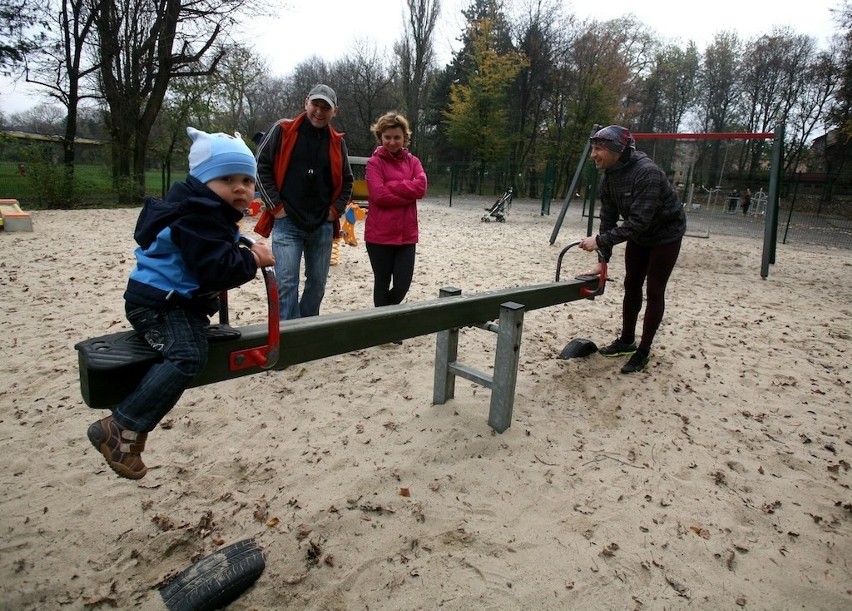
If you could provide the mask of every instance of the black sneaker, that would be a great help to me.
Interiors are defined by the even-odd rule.
[[[637,346],[635,342],[627,343],[618,338],[607,346],[599,348],[599,353],[604,356],[609,357],[613,357],[631,354],[637,350]]]
[[[642,371],[645,368],[649,361],[649,356],[637,351],[633,353],[629,360],[627,362],[621,369],[621,373],[626,374]]]

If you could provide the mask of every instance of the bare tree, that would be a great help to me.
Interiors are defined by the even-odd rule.
[[[558,77],[551,101],[550,116],[546,123],[547,147],[551,159],[556,160],[556,169],[554,195],[564,195],[567,191],[569,178],[573,173],[591,128],[596,123],[618,123],[623,121],[625,86],[632,79],[629,69],[616,41],[624,34],[616,21],[602,22],[592,21],[578,24],[563,53],[557,57]]]
[[[75,157],[75,146],[79,105],[86,98],[95,96],[91,89],[88,93],[84,91],[87,80],[91,80],[99,68],[97,59],[91,51],[94,22],[97,16],[98,4],[87,0],[60,0],[57,13],[52,16],[54,37],[45,44],[29,63],[25,80],[44,89],[49,97],[58,101],[66,110],[62,142],[63,152],[63,161],[68,179],[73,175]]]
[[[566,47],[566,37],[564,33],[570,31],[570,20],[563,15],[561,5],[555,0],[527,0],[520,9],[517,17],[511,20],[514,26],[518,49],[530,62],[522,68],[511,88],[509,109],[510,133],[514,135],[511,142],[509,165],[511,175],[515,178],[527,164],[536,148],[542,125],[549,110],[548,104],[558,81],[556,73],[558,64],[557,57]],[[542,156],[541,162],[525,169],[534,178],[537,172],[543,170],[546,162]],[[530,181],[531,188],[536,181]]]
[[[639,132],[679,132],[686,113],[695,103],[696,88],[700,59],[695,43],[689,43],[685,50],[671,44],[664,47],[657,53],[647,76],[642,77],[636,89],[634,102],[640,111],[633,128]],[[654,143],[654,156],[656,161],[664,167],[670,167],[674,159],[676,142],[671,140],[661,140]]]
[[[25,61],[28,55],[40,46],[46,35],[44,30],[50,27],[43,13],[43,6],[36,3],[23,0],[0,0],[0,74],[10,76],[13,68]]]
[[[833,96],[832,105],[827,116],[827,124],[839,128],[838,154],[834,156],[839,160],[839,167],[833,168],[838,173],[849,166],[848,159],[852,158],[852,3],[848,0],[844,0],[842,7],[835,12],[835,19],[840,27],[838,35],[838,43],[841,50],[840,77],[838,89]]]
[[[435,27],[440,13],[440,0],[405,0],[406,12],[403,18],[403,38],[394,46],[399,59],[399,68],[400,84],[404,103],[403,108],[411,127],[414,146],[422,146],[421,138],[423,129],[420,117],[424,111],[424,102],[429,96],[433,79],[434,48],[433,39]]]
[[[12,128],[39,134],[46,134],[55,133],[61,130],[64,118],[61,108],[54,104],[43,103],[22,112],[13,114],[9,119],[9,124]]]
[[[611,44],[616,47],[627,72],[627,77],[619,88],[619,92],[622,97],[621,103],[620,122],[626,125],[632,125],[638,112],[634,102],[636,89],[654,64],[654,59],[661,45],[648,26],[636,18],[632,13],[607,23],[607,29]]]
[[[268,70],[268,64],[245,45],[234,45],[229,47],[226,55],[220,63],[217,73],[217,98],[220,103],[220,124],[213,127],[229,132],[236,130],[251,136],[253,123],[251,116],[251,94],[254,88]]]
[[[113,174],[121,195],[138,201],[145,192],[146,157],[151,129],[161,108],[172,78],[204,76],[214,72],[225,53],[224,47],[218,44],[249,0],[100,0],[96,22],[102,91],[108,110],[106,118],[112,140]]]
[[[784,162],[786,172],[795,171],[807,152],[807,145],[813,138],[817,129],[823,127],[826,123],[831,102],[839,90],[843,63],[845,59],[843,52],[837,44],[833,44],[830,49],[819,53],[814,61],[804,72],[802,76],[805,86],[787,118],[787,123]]]
[[[741,75],[743,91],[741,102],[747,120],[744,127],[748,132],[771,132],[780,124],[786,124],[793,108],[803,94],[808,85],[806,80],[814,60],[815,52],[815,40],[807,35],[795,35],[790,28],[780,28],[767,35],[763,35],[749,42],[743,58]],[[752,179],[759,167],[766,148],[766,140],[756,139],[748,142],[748,158],[741,161],[740,165]]]
[[[250,116],[246,133],[252,135],[267,130],[269,126],[282,117],[285,110],[293,107],[287,103],[288,95],[288,81],[283,77],[260,74],[258,79],[253,82],[247,93]],[[308,90],[300,92],[302,101]]]
[[[367,156],[371,154],[375,145],[375,138],[369,131],[370,125],[384,112],[399,107],[400,99],[394,95],[393,84],[396,76],[387,57],[379,53],[374,44],[362,39],[356,39],[352,46],[341,60],[335,63],[332,70],[340,107],[339,114],[335,121],[338,128],[346,132],[348,146],[353,153]]]
[[[740,115],[742,87],[739,75],[741,68],[742,45],[734,32],[720,32],[715,35],[713,42],[705,49],[702,68],[699,74],[699,95],[697,99],[697,120],[699,124],[697,131],[718,132],[732,131],[741,119]],[[720,172],[724,171],[720,163],[722,140],[711,140],[709,144],[709,157],[705,154],[701,155],[702,174],[707,175],[709,184],[722,184],[709,168],[720,168]]]

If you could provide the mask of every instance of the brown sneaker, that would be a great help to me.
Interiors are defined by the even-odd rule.
[[[110,416],[95,422],[88,427],[87,436],[92,444],[105,458],[110,467],[120,476],[131,479],[140,479],[147,473],[147,469],[142,460],[140,454],[144,450],[147,433],[138,433],[122,427]]]

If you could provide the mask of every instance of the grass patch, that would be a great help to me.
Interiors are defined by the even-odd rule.
[[[110,166],[95,164],[76,164],[74,176],[74,194],[62,193],[56,194],[55,190],[62,188],[62,168],[60,164],[32,161],[23,163],[24,170],[22,174],[18,162],[0,162],[0,198],[16,199],[25,207],[31,209],[64,208],[119,207],[134,205],[129,202],[120,203],[117,191],[113,186]],[[163,196],[163,174],[155,170],[146,172],[146,195]],[[182,180],[186,177],[185,171],[172,173],[168,186],[176,180]],[[54,205],[55,201],[62,201],[64,205]]]

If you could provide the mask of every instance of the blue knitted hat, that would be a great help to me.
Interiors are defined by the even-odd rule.
[[[229,175],[238,174],[255,177],[257,170],[255,157],[237,132],[234,136],[223,133],[217,133],[209,134],[191,127],[187,127],[187,133],[192,142],[189,154],[189,174],[204,183]]]
[[[619,153],[623,152],[625,148],[635,148],[635,141],[628,129],[618,125],[611,125],[598,130],[590,139],[592,143],[601,145],[610,150]]]

